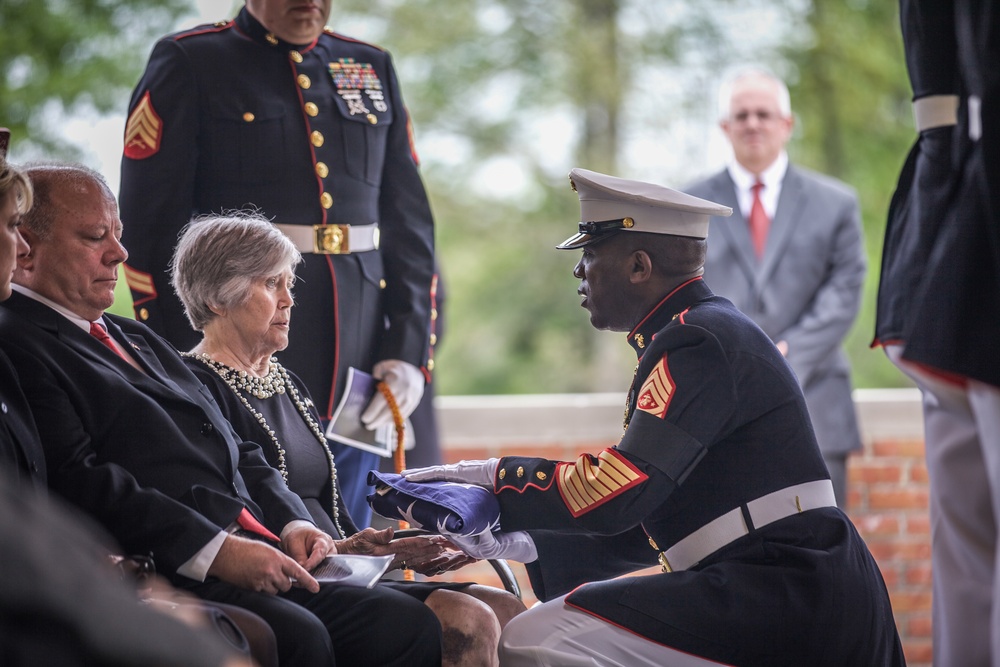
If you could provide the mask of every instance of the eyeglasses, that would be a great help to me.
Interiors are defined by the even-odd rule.
[[[780,115],[767,111],[741,111],[730,117],[730,121],[737,123],[748,123],[752,116],[760,123],[766,123],[774,121],[780,118]]]

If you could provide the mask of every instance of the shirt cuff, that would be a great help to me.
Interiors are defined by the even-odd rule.
[[[310,527],[315,529],[317,527],[312,522],[305,520],[293,520],[284,526],[279,536],[283,542],[285,538],[290,532],[296,529],[304,527]]]
[[[178,574],[200,582],[204,582],[207,576],[208,571],[221,548],[228,534],[225,530],[221,531],[211,540],[188,560],[177,569]]]

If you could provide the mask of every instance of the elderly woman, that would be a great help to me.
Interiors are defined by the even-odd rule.
[[[411,561],[427,550],[427,538],[404,538],[390,544],[392,529],[357,531],[339,494],[335,463],[321,427],[320,417],[302,383],[272,356],[287,347],[296,266],[302,259],[293,244],[262,217],[243,214],[196,219],[183,230],[172,264],[172,281],[194,329],[203,333],[203,340],[185,356],[192,369],[209,388],[241,438],[260,443],[270,463],[279,470],[290,488],[301,497],[317,525],[336,539],[338,553],[389,554]],[[389,586],[419,598],[435,612],[442,624],[444,665],[497,665],[496,646],[502,626],[525,606],[513,595],[488,587],[470,584],[383,581],[378,585]],[[432,568],[450,558],[436,555],[442,547],[424,564]],[[453,557],[458,564],[466,562],[463,557]]]

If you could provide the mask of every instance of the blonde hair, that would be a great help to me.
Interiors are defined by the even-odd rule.
[[[25,173],[7,161],[5,156],[0,158],[0,198],[5,197],[10,191],[15,194],[18,212],[23,214],[31,208],[33,201],[33,189],[30,181]]]

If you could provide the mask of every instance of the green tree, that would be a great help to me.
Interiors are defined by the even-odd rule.
[[[813,0],[805,11],[800,39],[783,51],[790,70],[791,91],[799,126],[793,148],[796,158],[818,170],[842,179],[857,189],[861,205],[869,263],[861,312],[845,344],[852,360],[854,385],[864,387],[901,386],[909,383],[881,352],[869,349],[874,333],[875,310],[883,239],[888,206],[902,163],[915,137],[910,106],[911,93],[905,67],[897,4],[894,0]]]
[[[4,33],[0,43],[0,124],[12,129],[12,151],[20,155],[77,158],[79,152],[59,135],[59,126],[75,114],[125,109],[127,93],[137,80],[154,40],[172,26],[184,10],[190,8],[189,0],[4,0],[0,4],[0,24]]]
[[[336,4],[336,28],[378,41],[395,53],[417,130],[418,146],[445,147],[431,153],[423,166],[439,224],[438,242],[447,285],[448,332],[439,354],[438,375],[443,393],[465,393],[621,390],[631,363],[619,337],[589,330],[585,313],[571,297],[574,254],[553,252],[552,246],[567,235],[578,208],[563,176],[574,164],[679,185],[692,180],[705,165],[676,155],[698,156],[707,139],[703,128],[714,122],[715,90],[724,68],[750,60],[770,65],[789,81],[799,126],[789,150],[796,161],[839,177],[857,187],[862,204],[870,268],[861,315],[847,342],[858,387],[904,382],[879,352],[869,351],[885,212],[898,169],[913,134],[895,1],[891,0],[820,0],[671,2],[667,0],[474,0],[456,4],[430,0],[344,0]],[[661,167],[645,172],[635,164],[637,156]],[[656,151],[674,154],[657,161]]]

